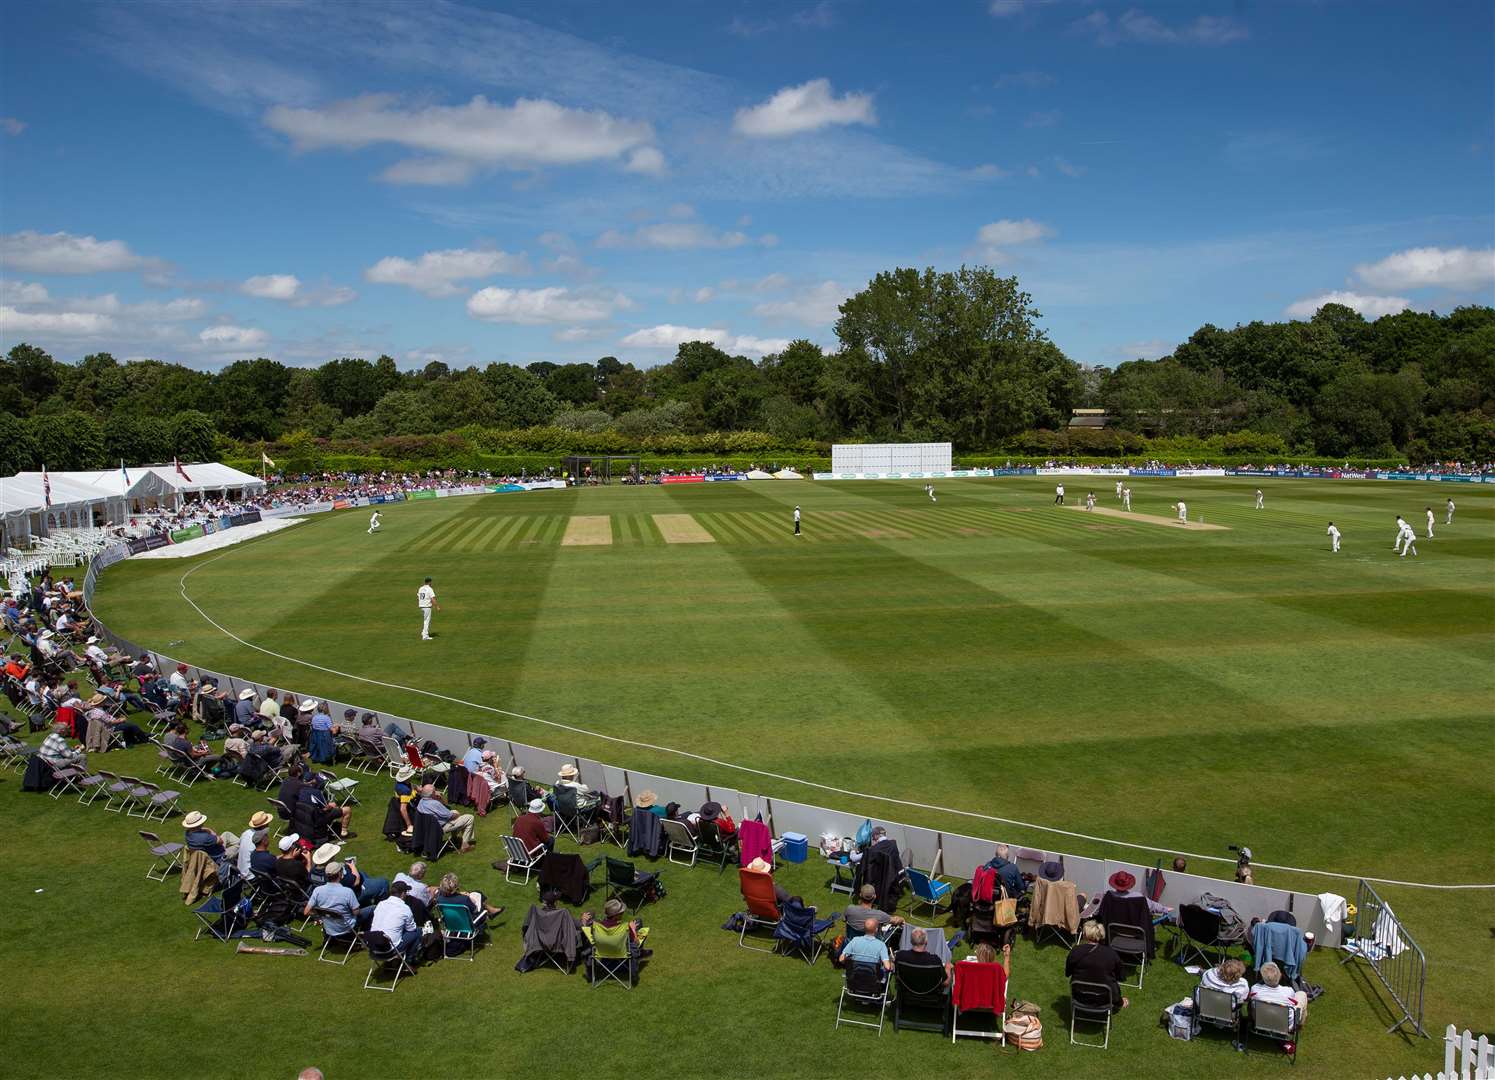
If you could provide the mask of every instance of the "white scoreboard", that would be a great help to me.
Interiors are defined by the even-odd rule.
[[[952,444],[948,442],[936,443],[854,444],[834,444],[832,454],[832,471],[836,473],[847,472],[863,473],[912,472],[950,472]]]

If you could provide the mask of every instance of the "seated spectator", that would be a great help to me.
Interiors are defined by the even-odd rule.
[[[327,882],[314,887],[302,914],[312,916],[315,908],[327,913],[322,916],[323,931],[327,936],[344,937],[354,933],[359,923],[360,905],[356,894],[341,883],[341,866],[336,861],[327,865],[327,870],[334,872]],[[409,910],[402,901],[398,904],[404,911],[405,917],[409,919]],[[402,937],[392,937],[390,941],[398,947],[402,942]],[[403,931],[403,919],[399,928]],[[409,926],[415,926],[412,919]],[[420,935],[417,930],[417,943]]]
[[[929,968],[939,967],[944,970],[946,981],[950,979],[952,965],[928,951],[927,931],[921,927],[915,927],[909,932],[911,948],[898,950],[894,958],[896,964],[910,967]]]
[[[1071,981],[1076,980],[1105,985],[1111,991],[1113,1012],[1128,1007],[1131,1002],[1121,994],[1120,984],[1124,975],[1121,959],[1114,949],[1106,943],[1106,928],[1094,920],[1086,920],[1081,927],[1080,941],[1068,954],[1065,964],[1065,977]]]
[[[487,786],[490,799],[496,799],[505,792],[506,788],[502,766],[495,752],[491,750],[483,750],[481,757],[481,762],[477,774]]]
[[[307,848],[299,843],[300,838],[298,834],[292,833],[280,838],[278,845],[279,855],[276,861],[275,873],[277,877],[306,889],[310,887],[310,855]]]
[[[67,742],[68,724],[60,721],[52,723],[52,729],[46,737],[38,750],[38,756],[48,765],[54,769],[69,768],[86,768],[86,756],[82,748],[74,749],[69,747]]]
[[[184,842],[189,850],[201,850],[222,867],[236,860],[240,846],[238,837],[230,833],[221,836],[207,826],[208,817],[199,811],[191,811],[183,818]]]
[[[280,705],[277,699],[278,691],[270,688],[260,703],[256,713],[264,723],[271,723],[281,717]]]
[[[165,740],[165,744],[189,758],[205,769],[212,769],[220,763],[221,755],[213,754],[208,744],[204,740],[194,744],[190,741],[186,724],[179,721],[171,728]]]
[[[153,712],[154,708],[151,702],[147,701],[141,694],[127,689],[123,683],[117,680],[107,680],[97,687],[97,693],[110,701],[121,704],[128,709],[133,709],[144,712]]]
[[[472,850],[475,827],[475,817],[471,814],[458,814],[448,806],[444,797],[438,793],[433,783],[426,783],[421,787],[419,800],[416,807],[418,813],[428,814],[437,820],[444,834],[459,833],[460,852],[465,853]]]
[[[252,688],[247,687],[240,691],[238,698],[234,705],[233,720],[239,725],[245,728],[253,727],[256,723],[255,692]]]
[[[206,730],[217,731],[223,730],[227,724],[226,705],[226,691],[220,690],[215,683],[209,680],[202,683],[193,703],[193,714]]]
[[[1010,850],[1007,844],[998,844],[995,849],[994,857],[984,865],[996,872],[1001,885],[1006,891],[1008,897],[1015,899],[1023,896],[1028,888],[1016,863],[1010,860]]]
[[[879,965],[884,972],[891,971],[893,964],[888,948],[879,936],[880,925],[877,919],[869,917],[862,921],[862,933],[847,940],[841,954],[842,963],[848,964],[859,962],[873,963]]]
[[[577,796],[577,802],[578,810],[584,810],[595,806],[599,800],[599,796],[591,792],[590,788],[579,781],[579,774],[575,765],[569,763],[562,766],[558,772],[557,787],[564,786],[575,789]]]
[[[362,715],[361,724],[357,732],[357,737],[362,743],[366,744],[371,748],[381,748],[383,732],[378,723],[377,714],[367,712]]]
[[[1262,1001],[1289,1006],[1296,1011],[1295,1021],[1300,1025],[1305,1021],[1308,1002],[1307,994],[1293,989],[1290,985],[1283,985],[1283,974],[1281,969],[1275,962],[1267,962],[1260,967],[1258,974],[1261,981],[1251,986],[1249,998],[1254,1001]]]
[[[657,793],[645,788],[636,798],[634,802],[635,808],[646,810],[662,818],[668,817],[667,808],[659,805]]]
[[[342,839],[349,839],[356,835],[350,830],[352,807],[339,805],[327,797],[325,789],[327,774],[314,772],[306,777],[297,795],[297,803],[292,812],[300,830],[312,840],[318,839],[331,829]]]
[[[505,907],[489,904],[484,895],[478,891],[464,892],[459,891],[459,879],[455,873],[449,872],[443,875],[439,883],[436,900],[443,903],[453,903],[463,906],[467,909],[470,922],[476,924],[480,911],[491,917],[504,913]]]
[[[241,760],[248,756],[249,748],[245,728],[240,724],[236,722],[229,725],[228,733],[223,746],[225,756],[230,755],[235,755]]]
[[[1080,916],[1082,920],[1095,917],[1108,894],[1116,899],[1140,898],[1145,900],[1149,913],[1154,916],[1169,915],[1172,909],[1146,897],[1136,888],[1137,882],[1136,877],[1127,870],[1117,870],[1108,880],[1108,892],[1099,892],[1088,901]]]
[[[265,811],[257,811],[251,817],[245,831],[240,834],[240,843],[236,863],[239,874],[243,877],[248,878],[259,872],[251,867],[251,858],[259,840],[268,836],[269,827],[273,819]]]
[[[409,889],[404,883],[396,882],[390,887],[390,895],[374,907],[369,927],[370,932],[383,934],[393,947],[404,953],[406,962],[413,967],[419,962],[422,943],[422,935],[413,918],[410,907],[404,900]]]
[[[750,872],[772,875],[772,867],[765,859],[759,857],[752,860],[744,869]],[[773,887],[776,905],[781,908],[791,897],[788,891],[775,880]]]
[[[1215,967],[1205,970],[1200,977],[1199,986],[1231,994],[1237,1007],[1244,1003],[1250,993],[1247,981],[1244,979],[1245,965],[1240,959],[1228,958]]]
[[[358,868],[356,857],[349,855],[340,862],[336,859],[341,850],[340,844],[324,843],[313,851],[309,873],[310,882],[314,885],[331,880],[337,880],[355,892],[361,904],[367,906],[381,900],[390,894],[390,882],[385,878],[366,875]],[[339,868],[335,874],[332,869],[333,865]]]
[[[652,950],[644,947],[650,931],[636,919],[625,921],[626,907],[621,900],[614,898],[605,902],[603,916],[599,921],[592,911],[584,913],[580,921],[582,932],[588,942],[595,942],[598,927],[614,931],[626,926],[630,959],[631,976],[637,978],[638,960],[652,956]]]
[[[95,724],[105,726],[121,737],[127,747],[140,745],[149,742],[149,735],[141,728],[133,722],[108,712],[104,707],[108,699],[100,693],[96,693],[86,704],[87,710],[85,714],[90,731]]]
[[[398,802],[400,815],[404,825],[403,832],[407,835],[413,833],[413,823],[411,805],[416,795],[416,789],[412,782],[416,775],[416,770],[407,764],[400,766],[395,775],[394,794]]]
[[[275,877],[278,859],[269,850],[269,830],[258,830],[251,838],[241,839],[241,850],[247,849],[252,839],[253,845],[248,861],[248,868],[254,876]]]
[[[91,636],[87,638],[84,654],[88,660],[101,670],[105,669],[111,661],[110,657],[101,646],[97,636]]]
[[[469,747],[462,756],[461,765],[471,775],[476,774],[481,767],[483,751],[486,745],[486,741],[483,737],[479,736],[473,738]]]
[[[546,808],[542,799],[534,798],[528,805],[525,813],[520,815],[514,822],[513,835],[525,845],[527,851],[532,851],[538,846],[543,846],[547,852],[554,849],[554,839],[543,815]]]
[[[408,888],[408,895],[429,906],[432,898],[432,889],[423,881],[428,869],[426,862],[417,861],[411,864],[408,872],[402,872],[395,875],[394,882],[404,882]]]
[[[904,920],[901,916],[888,914],[876,906],[877,890],[874,885],[864,884],[859,891],[859,902],[846,906],[844,913],[847,927],[860,927],[869,920],[876,922],[881,935],[883,928],[901,926]]]

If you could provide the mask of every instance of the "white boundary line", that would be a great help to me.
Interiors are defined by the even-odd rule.
[[[432,691],[352,674],[270,650],[241,638],[210,617],[187,593],[186,581],[196,571],[249,546],[243,543],[186,570],[178,581],[181,598],[208,624],[240,645],[276,659],[357,682],[406,692],[498,715],[510,717],[609,742],[677,756],[757,776],[788,782],[831,793],[958,816],[1137,850],[1181,854],[1192,859],[1231,864],[1236,860],[1214,855],[1179,851],[1176,847],[1140,844],[954,808],[861,792],[742,765],[683,750],[605,734],[578,727],[478,703]],[[1442,884],[1406,881],[1339,872],[1255,862],[1262,868],[1348,880],[1362,880],[1388,885],[1437,890],[1495,890],[1495,884]]]

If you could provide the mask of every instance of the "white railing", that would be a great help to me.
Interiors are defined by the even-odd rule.
[[[1451,1024],[1446,1028],[1445,1039],[1444,1068],[1435,1076],[1430,1073],[1398,1078],[1398,1080],[1495,1080],[1495,1047],[1486,1035],[1476,1037],[1467,1029],[1460,1032]]]

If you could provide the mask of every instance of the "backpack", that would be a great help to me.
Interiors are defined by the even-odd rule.
[[[1041,1022],[1036,1014],[1037,1006],[1029,1006],[1034,1012],[1013,1012],[1004,1025],[1004,1032],[1009,1040],[1014,1041],[1020,1050],[1032,1052],[1040,1049],[1043,1045]]]

